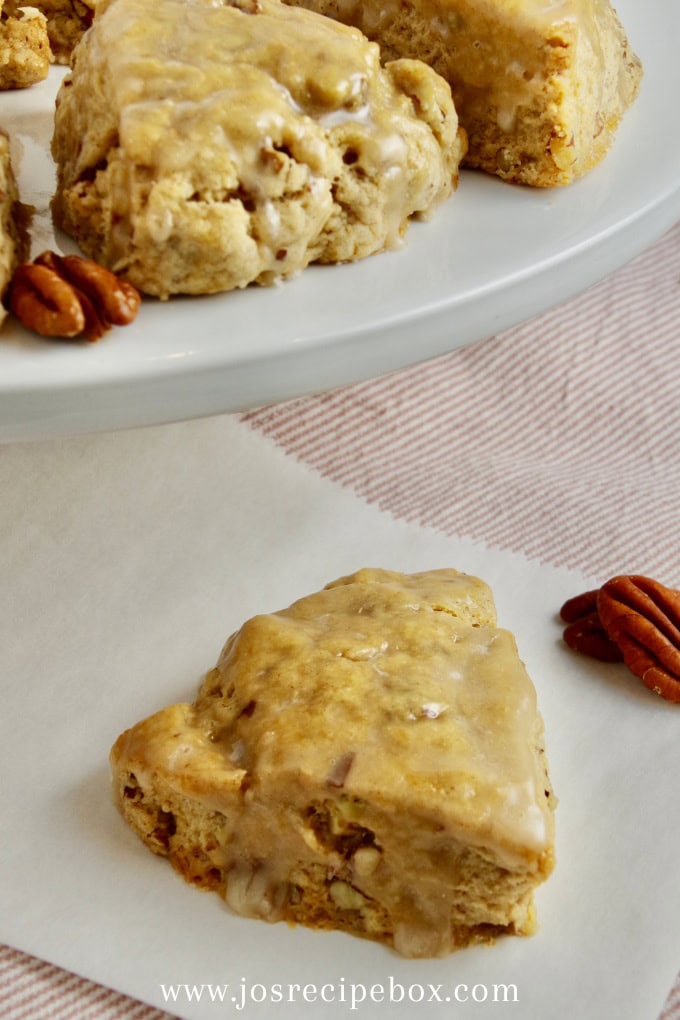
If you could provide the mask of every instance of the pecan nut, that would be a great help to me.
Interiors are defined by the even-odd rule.
[[[603,662],[623,662],[623,654],[617,643],[610,638],[602,624],[597,611],[584,616],[568,625],[563,632],[563,639],[567,645],[575,651]]]
[[[64,270],[64,259],[52,251],[43,253],[35,259],[34,263],[40,266],[44,266],[69,285],[73,291],[81,307],[84,317],[84,325],[80,335],[89,341],[95,341],[101,338],[109,328],[109,324],[105,320],[98,308],[87,293],[75,285]]]
[[[81,292],[88,296],[104,322],[116,325],[126,325],[133,321],[139,308],[141,297],[136,288],[93,260],[76,255],[60,256],[53,252],[46,252],[34,259],[36,263],[48,265]]]
[[[10,311],[28,328],[45,336],[72,338],[81,336],[90,341],[98,340],[113,325],[126,325],[134,320],[142,298],[136,288],[92,260],[78,256],[60,256],[53,252],[44,252],[32,262],[18,267],[12,279],[9,300]]]
[[[71,338],[81,334],[85,326],[85,316],[77,295],[68,283],[47,267],[28,263],[20,265],[13,274],[9,298],[9,307],[13,314],[30,329],[44,336],[50,336]]]
[[[560,610],[560,615],[563,620],[570,624],[577,621],[587,615],[596,611],[596,602],[599,589],[593,589],[571,598],[564,603]]]
[[[610,638],[617,643],[623,654],[623,659],[628,667],[648,688],[671,702],[680,703],[680,591],[671,589],[650,578],[638,575],[616,576],[602,586],[597,595],[597,609],[600,619]]]
[[[564,642],[573,650],[604,662],[623,662],[623,655],[617,643],[610,638],[602,623],[597,610],[598,589],[588,591],[570,599],[561,607],[560,616],[568,624],[563,633]]]

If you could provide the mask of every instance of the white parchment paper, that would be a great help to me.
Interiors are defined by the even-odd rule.
[[[590,585],[590,579],[395,521],[306,469],[233,418],[224,417],[139,431],[0,448],[0,686],[0,940],[183,1017],[497,1017],[650,1020],[658,1015],[675,973],[680,947],[677,708],[652,696],[620,666],[605,666],[573,656],[562,644],[556,612],[563,600]],[[107,756],[118,732],[169,702],[192,699],[202,673],[213,665],[224,639],[251,614],[275,609],[364,564],[411,571],[449,565],[483,577],[494,589],[501,624],[513,630],[536,687],[546,725],[548,754],[559,803],[556,871],[537,896],[540,932],[530,939],[509,939],[433,961],[405,961],[379,945],[335,933],[322,933],[233,917],[217,896],[192,890],[128,830],[111,804]],[[173,1003],[168,987],[213,985],[195,1002],[181,989]]]

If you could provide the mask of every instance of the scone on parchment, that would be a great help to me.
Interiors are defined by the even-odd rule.
[[[16,266],[27,257],[29,248],[28,225],[28,209],[20,203],[17,185],[11,161],[10,142],[8,135],[0,128],[0,325],[7,315],[3,300]]]
[[[0,0],[0,90],[18,89],[27,87],[45,79],[49,70],[51,54],[47,31],[46,20],[43,14],[34,7],[25,5],[17,5]]]
[[[597,164],[609,149],[618,123],[638,92],[642,64],[633,52],[610,0],[379,0],[287,0],[358,27],[380,44],[384,58],[417,57],[429,63],[450,83],[459,119],[470,139],[466,163],[514,182],[537,186],[567,185]]]
[[[178,704],[159,712],[121,735],[111,751],[115,798],[125,818],[153,852],[167,857],[187,880],[220,893],[237,913],[272,921],[283,919],[317,928],[334,928],[386,943],[407,957],[434,956],[505,933],[528,934],[535,929],[532,893],[553,868],[553,796],[548,778],[535,691],[509,632],[496,628],[492,594],[484,582],[449,569],[408,575],[366,568],[279,612],[253,618],[228,640],[216,668],[207,674],[194,705]]]
[[[428,212],[453,191],[464,146],[447,84],[421,62],[399,61],[381,67],[378,47],[354,29],[274,0],[162,0],[103,0],[93,24],[74,52],[73,69],[59,90],[53,148],[59,179],[53,208],[58,225],[76,239],[85,253],[148,293],[162,297],[175,293],[211,293],[290,276],[312,262],[330,263],[357,259],[397,244],[411,215]]]

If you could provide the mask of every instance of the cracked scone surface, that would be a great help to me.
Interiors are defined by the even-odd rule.
[[[610,148],[619,122],[637,95],[643,71],[610,0],[409,0],[286,0],[356,26],[380,44],[384,59],[415,56],[432,65],[450,84],[459,118],[470,139],[466,163],[513,182],[544,187],[569,184],[599,163]]]
[[[436,956],[505,933],[525,934],[534,931],[533,891],[553,870],[553,795],[548,778],[535,692],[509,632],[497,628],[492,593],[482,581],[449,569],[409,575],[365,568],[280,612],[254,617],[227,641],[216,668],[207,673],[195,703],[170,706],[122,734],[111,751],[115,798],[123,815],[153,852],[167,857],[187,880],[219,892],[237,913],[272,921],[285,920],[319,928],[334,928],[385,943],[407,957]]]
[[[103,0],[93,25],[74,52],[74,67],[58,95],[53,151],[59,170],[54,218],[88,254],[150,294],[210,293],[288,277],[315,261],[328,263],[358,259],[397,244],[411,215],[427,213],[453,191],[465,143],[446,83],[423,63],[403,59],[381,67],[378,47],[356,31],[315,14],[270,0],[248,0],[234,4],[200,0],[168,0],[151,6],[146,0]]]

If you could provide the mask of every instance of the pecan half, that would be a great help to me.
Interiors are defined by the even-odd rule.
[[[84,325],[80,335],[89,341],[95,341],[101,338],[109,328],[109,324],[106,322],[89,296],[73,283],[69,278],[63,267],[64,260],[54,252],[44,252],[34,260],[35,264],[47,268],[71,287],[84,315]]]
[[[44,336],[72,338],[81,336],[90,341],[98,340],[113,325],[127,325],[135,318],[142,298],[135,288],[92,260],[78,256],[61,256],[53,252],[44,252],[32,262],[19,266],[13,276],[9,298],[9,306],[14,315],[28,328]]]
[[[621,649],[625,664],[648,688],[671,702],[680,703],[680,591],[671,589],[650,578],[638,575],[626,575],[612,578],[598,591],[597,608],[600,619],[609,636]]]
[[[116,325],[125,325],[133,321],[139,308],[141,297],[135,287],[126,281],[119,279],[114,273],[90,259],[75,255],[60,256],[53,252],[45,252],[34,260],[38,264],[47,264],[78,289],[80,293],[88,296],[104,322]]]
[[[593,612],[571,623],[563,632],[563,640],[572,650],[604,662],[623,662],[623,655],[617,643],[611,640],[602,624],[598,612]]]
[[[47,267],[33,264],[22,264],[13,273],[9,297],[9,307],[13,314],[30,329],[44,336],[75,337],[81,334],[85,326],[85,315],[76,294],[68,283]]]
[[[560,616],[568,624],[563,633],[564,642],[573,650],[604,662],[623,662],[623,655],[617,643],[610,638],[605,629],[597,611],[597,603],[598,589],[588,591],[570,599],[561,607]]]
[[[593,589],[571,598],[564,603],[560,610],[560,615],[563,620],[568,623],[572,623],[596,611],[596,600],[599,589]]]

